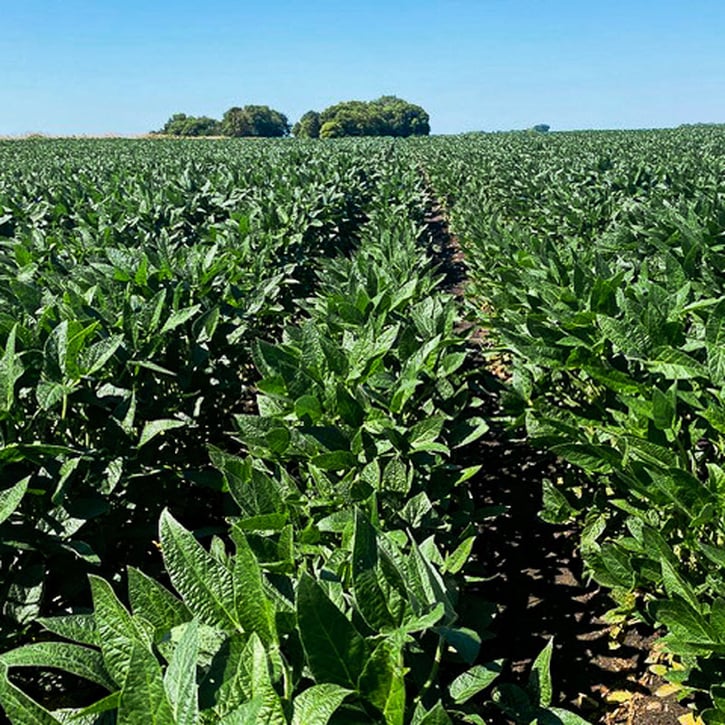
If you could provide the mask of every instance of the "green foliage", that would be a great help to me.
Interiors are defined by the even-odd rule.
[[[616,604],[609,620],[623,622],[633,618],[666,628],[665,644],[682,667],[669,674],[681,687],[711,705],[706,718],[718,723],[725,713],[718,690],[723,662],[722,546],[724,437],[722,334],[725,316],[722,254],[724,145],[720,128],[700,128],[662,132],[566,134],[537,140],[534,135],[502,135],[443,141],[428,159],[433,182],[448,200],[455,226],[466,251],[472,277],[472,304],[492,310],[486,321],[495,339],[496,352],[511,358],[511,382],[505,400],[513,425],[524,426],[531,441],[556,453],[571,468],[567,474],[545,486],[543,519],[555,522],[577,519],[583,524],[581,550],[588,572],[611,591]]]
[[[220,133],[220,126],[219,121],[205,116],[196,117],[187,115],[182,113],[173,114],[158,133],[166,135],[177,136],[212,136]]]
[[[393,136],[402,137],[428,135],[430,131],[429,116],[421,107],[393,96],[385,96],[369,102],[357,101],[347,101],[332,106],[319,113],[320,138],[329,138],[347,136]]]
[[[223,135],[231,137],[283,137],[289,134],[290,128],[286,116],[278,111],[274,110],[267,106],[247,105],[243,107],[232,107],[225,112],[220,125],[220,129]]]
[[[305,113],[292,128],[293,135],[297,138],[319,138],[321,127],[320,114],[312,110]]]

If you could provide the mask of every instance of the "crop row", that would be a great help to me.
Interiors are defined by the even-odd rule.
[[[610,590],[615,605],[608,617],[613,624],[637,620],[665,629],[662,644],[668,654],[660,670],[678,687],[680,697],[693,696],[705,723],[725,723],[725,574],[725,284],[725,137],[720,130],[557,135],[547,139],[518,136],[442,141],[425,153],[433,183],[447,202],[452,222],[468,255],[472,314],[490,328],[498,348],[492,354],[508,358],[511,377],[506,403],[513,425],[524,425],[532,443],[548,448],[571,466],[559,480],[543,482],[543,518],[552,522],[581,521],[581,554],[591,577]]]

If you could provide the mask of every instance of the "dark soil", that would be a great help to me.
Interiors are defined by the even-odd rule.
[[[578,553],[579,529],[576,525],[552,525],[540,520],[542,480],[560,475],[559,463],[554,457],[532,449],[525,441],[516,439],[502,427],[492,429],[466,465],[483,464],[483,469],[474,482],[479,507],[502,507],[506,512],[480,523],[475,559],[481,574],[489,580],[476,585],[475,593],[499,607],[491,628],[493,639],[484,642],[482,660],[506,659],[506,668],[500,679],[525,687],[532,662],[552,636],[556,645],[551,666],[555,690],[554,704],[574,711],[592,723],[608,725],[680,725],[678,718],[690,712],[672,697],[662,697],[654,694],[666,683],[648,669],[657,659],[654,648],[659,633],[638,625],[616,631],[601,618],[614,604],[605,591],[584,578]],[[431,194],[426,216],[430,253],[439,264],[447,289],[459,298],[464,296],[467,275],[464,254],[458,241],[449,231],[444,211]],[[501,382],[508,377],[502,360],[486,361],[487,331],[467,321],[460,322],[459,331],[468,331],[475,358]],[[490,725],[511,723],[504,715],[486,713]]]

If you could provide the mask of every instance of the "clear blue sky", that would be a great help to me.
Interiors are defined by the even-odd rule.
[[[725,0],[366,0],[268,0],[264,2],[205,0],[0,0],[0,134],[142,133],[161,126],[174,111],[219,117],[232,105],[267,104],[285,113],[293,122],[307,109],[319,109],[343,99],[368,99],[393,93],[425,107],[430,113],[434,133],[521,128],[548,122],[553,129],[662,127],[687,122],[725,122]]]

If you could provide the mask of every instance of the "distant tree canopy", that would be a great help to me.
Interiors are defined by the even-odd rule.
[[[279,137],[289,135],[289,125],[285,115],[266,106],[248,105],[243,107],[232,107],[225,113],[221,122],[205,116],[199,117],[188,116],[182,113],[174,114],[158,133],[176,136],[199,136],[220,135],[236,137]]]
[[[292,130],[293,135],[298,138],[318,138],[320,134],[321,122],[319,113],[311,110],[305,113],[294,126]]]
[[[221,122],[222,135],[234,137],[282,137],[289,134],[290,128],[287,117],[283,114],[267,106],[247,105],[243,107],[232,107],[225,113]]]
[[[547,133],[550,129],[550,125],[546,124],[538,124],[534,126],[533,127],[533,131],[540,133]]]
[[[394,96],[383,96],[373,101],[346,101],[331,106],[319,113],[313,110],[307,111],[291,129],[297,138],[329,138],[349,136],[387,136],[404,137],[430,134],[429,114],[421,107]],[[282,137],[290,134],[290,126],[285,115],[267,106],[248,105],[227,109],[221,121],[206,117],[195,117],[180,113],[174,114],[158,133],[177,136],[194,136],[221,135],[231,137]]]
[[[204,116],[196,117],[187,115],[183,113],[175,113],[158,133],[177,136],[201,136],[216,135],[220,133],[219,124],[217,120]]]
[[[348,101],[331,106],[320,113],[321,126],[319,136],[323,138],[346,136],[390,136],[405,137],[413,135],[428,135],[430,131],[429,116],[423,108],[393,96],[385,96],[369,102],[357,101]]]

